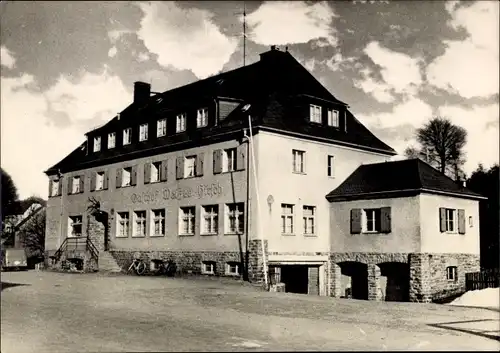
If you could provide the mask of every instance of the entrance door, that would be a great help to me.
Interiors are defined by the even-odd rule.
[[[285,292],[291,293],[308,294],[308,287],[309,267],[302,265],[282,265],[281,268],[281,282],[285,284]]]

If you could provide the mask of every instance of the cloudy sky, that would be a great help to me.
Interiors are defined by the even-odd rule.
[[[48,183],[43,171],[60,160],[83,141],[85,132],[107,121],[131,102],[133,82],[138,80],[152,83],[152,91],[163,91],[242,66],[242,1],[116,2],[19,2],[1,1],[1,165],[13,178],[23,198],[33,194],[47,197]],[[468,131],[466,172],[470,174],[480,162],[488,166],[498,161],[499,139],[499,4],[494,1],[461,2],[457,1],[334,1],[327,2],[272,1],[268,2],[246,2],[247,18],[247,63],[255,62],[272,45],[288,46],[290,53],[339,99],[349,104],[352,112],[380,138],[402,154],[405,147],[414,143],[414,131],[433,116],[445,116]]]

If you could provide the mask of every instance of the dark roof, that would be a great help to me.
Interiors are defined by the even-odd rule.
[[[362,149],[379,152],[388,155],[396,155],[395,151],[375,136],[356,119],[347,109],[347,105],[335,97],[298,62],[290,53],[277,50],[272,50],[261,54],[261,60],[253,64],[223,73],[154,95],[145,104],[132,103],[120,113],[119,118],[115,117],[106,124],[88,133],[89,137],[127,127],[138,125],[140,121],[149,121],[159,116],[167,116],[167,135],[170,131],[168,119],[169,113],[179,111],[180,107],[188,107],[198,103],[193,101],[210,101],[227,98],[240,101],[240,107],[232,112],[228,117],[214,126],[178,134],[169,135],[164,138],[152,138],[139,144],[135,143],[110,150],[104,149],[97,154],[88,152],[85,141],[66,157],[45,172],[50,175],[56,173],[58,169],[64,172],[92,167],[174,150],[184,149],[196,145],[213,143],[215,135],[232,132],[240,135],[242,129],[248,126],[248,114],[252,115],[252,122],[255,132],[265,128],[278,129],[282,133],[302,134],[311,138],[317,138]],[[298,110],[288,108],[302,99],[314,99],[346,111],[346,119],[347,131],[309,123]],[[247,104],[251,104],[251,109],[245,112],[240,109]]]
[[[413,195],[424,192],[443,194],[451,194],[468,198],[480,199],[485,198],[480,195],[470,190],[441,173],[430,165],[419,159],[418,158],[405,160],[379,163],[373,164],[361,165],[340,185],[325,197],[330,201],[342,201],[358,199],[372,199],[399,195],[400,196]]]

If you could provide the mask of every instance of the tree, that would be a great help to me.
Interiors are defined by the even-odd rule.
[[[465,162],[465,156],[463,150],[467,140],[467,133],[465,129],[459,126],[452,124],[449,119],[440,117],[435,117],[422,127],[417,129],[416,134],[417,141],[419,145],[418,147],[408,147],[405,151],[405,155],[409,158],[419,158],[425,161],[437,169],[444,174],[448,173],[453,174],[457,180],[462,173],[461,167]]]
[[[23,245],[25,246],[28,257],[31,258],[35,257],[39,258],[43,257],[44,253],[45,245],[45,233],[46,215],[45,208],[41,210],[35,210],[34,212],[22,227],[19,231],[21,240]]]
[[[19,211],[19,207],[18,194],[17,189],[10,175],[2,168],[0,169],[1,173],[1,213],[2,225],[7,217],[14,215]]]

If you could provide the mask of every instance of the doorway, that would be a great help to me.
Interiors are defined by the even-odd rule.
[[[285,292],[292,293],[304,294],[308,294],[309,274],[309,267],[304,265],[285,265],[281,267],[281,282],[285,284]]]

